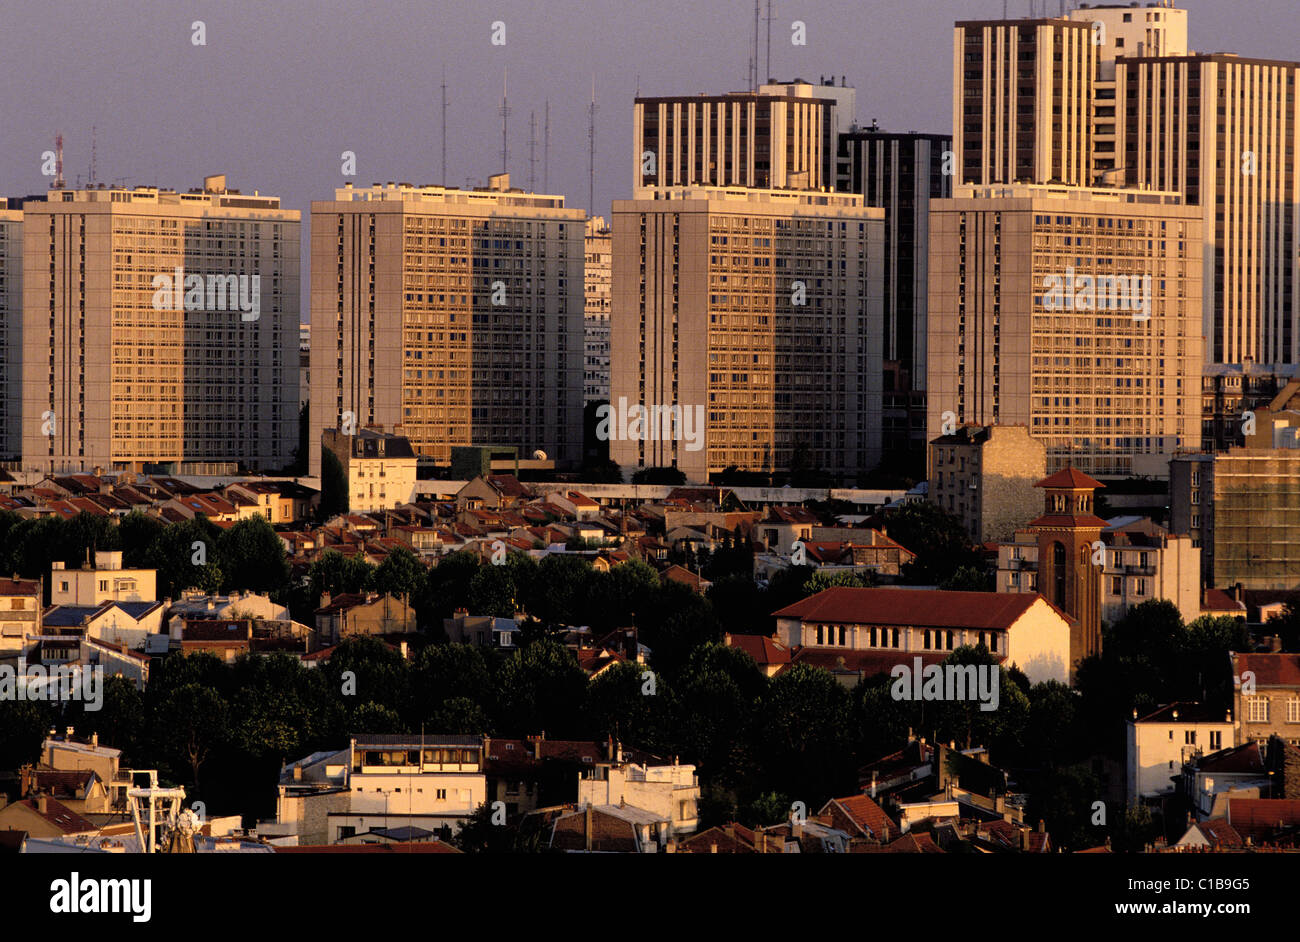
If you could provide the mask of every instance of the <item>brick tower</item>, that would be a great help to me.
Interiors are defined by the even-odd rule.
[[[1094,490],[1105,486],[1074,468],[1066,467],[1034,485],[1045,490],[1044,513],[1025,527],[1038,537],[1038,592],[1076,621],[1071,628],[1070,651],[1070,681],[1080,660],[1101,651],[1100,615],[1099,611],[1101,566],[1093,564],[1094,546],[1107,523],[1093,513]]]

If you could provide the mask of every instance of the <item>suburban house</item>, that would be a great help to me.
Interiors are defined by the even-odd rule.
[[[1140,718],[1136,711],[1127,726],[1127,750],[1126,799],[1128,803],[1157,801],[1174,795],[1183,767],[1198,755],[1235,746],[1232,713],[1213,713],[1200,703],[1183,701],[1167,704]]]
[[[1239,742],[1266,741],[1272,736],[1277,736],[1293,745],[1300,745],[1300,653],[1245,653],[1229,652],[1234,688],[1233,714],[1236,719],[1236,738]]]
[[[337,644],[350,635],[378,635],[407,634],[416,632],[416,618],[413,608],[406,602],[387,593],[382,595],[372,592],[361,594],[341,594],[334,598],[327,592],[322,595],[321,606],[315,610],[316,633],[315,644],[318,648]]]

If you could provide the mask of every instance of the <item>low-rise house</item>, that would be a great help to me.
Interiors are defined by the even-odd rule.
[[[792,655],[788,646],[774,638],[760,635],[734,634],[728,632],[724,634],[724,642],[726,646],[739,648],[750,655],[764,675],[771,678],[791,663]]]
[[[918,656],[927,667],[960,647],[983,645],[996,657],[1024,672],[1032,684],[1052,679],[1068,683],[1071,619],[1040,596],[896,588],[858,588],[836,587],[822,591],[775,612],[778,639],[794,651],[793,660],[826,666],[844,663],[844,683],[890,670],[896,664],[911,665]]]
[[[1237,741],[1266,741],[1272,736],[1277,736],[1293,745],[1300,745],[1300,653],[1247,653],[1229,652],[1234,687],[1233,702]]]
[[[1127,742],[1126,799],[1128,804],[1154,802],[1173,796],[1184,765],[1206,752],[1216,752],[1235,745],[1235,732],[1231,713],[1213,712],[1200,703],[1183,701],[1165,705],[1140,718],[1135,709],[1133,719],[1127,725]]]
[[[699,782],[693,765],[653,765],[627,761],[620,748],[613,759],[597,763],[580,778],[578,785],[578,803],[598,806],[627,804],[650,811],[669,823],[669,836],[693,833],[698,827]]]
[[[52,605],[98,606],[107,601],[132,602],[153,602],[157,600],[155,569],[136,568],[128,569],[123,567],[123,555],[121,551],[95,551],[94,566],[77,569],[67,569],[61,561],[52,563],[50,587],[50,600]]]
[[[1204,820],[1220,817],[1226,813],[1227,801],[1235,797],[1248,798],[1269,797],[1270,778],[1263,751],[1259,742],[1252,741],[1216,752],[1192,757],[1183,767],[1180,788],[1190,804],[1197,819]]]
[[[347,483],[348,505],[352,511],[367,512],[392,508],[408,503],[416,496],[417,458],[408,439],[404,436],[385,432],[380,428],[364,428],[349,436],[337,429],[324,429],[322,436],[322,449],[331,453],[337,458]]]
[[[356,734],[344,750],[317,752],[283,768],[279,779],[276,820],[257,824],[258,835],[271,838],[295,837],[299,844],[330,844],[365,833],[397,827],[419,828],[448,837],[462,825],[486,799],[486,785],[482,760],[482,744],[478,736],[425,735],[421,736]]]
[[[111,811],[111,801],[107,788],[93,769],[84,769],[76,771],[39,770],[25,765],[20,771],[20,795],[29,799],[45,795],[57,800],[74,813],[82,815],[107,813]]]
[[[1241,852],[1245,847],[1245,842],[1240,835],[1228,822],[1226,818],[1215,818],[1195,822],[1190,825],[1187,831],[1173,846],[1176,850]]]
[[[413,608],[406,602],[387,593],[382,595],[372,592],[361,594],[346,593],[332,598],[329,592],[322,595],[321,606],[315,610],[316,630],[315,644],[320,647],[337,644],[347,637],[354,635],[380,635],[410,634],[416,632],[416,618]]]
[[[451,618],[443,619],[444,631],[452,643],[471,644],[481,647],[497,647],[508,650],[514,650],[517,636],[521,626],[516,619],[490,616],[473,616],[463,609],[458,609]]]
[[[662,814],[627,804],[594,806],[588,803],[579,809],[562,813],[554,822],[548,846],[553,850],[575,853],[656,853],[665,850],[670,837],[670,823]]]
[[[25,831],[29,839],[62,837],[71,835],[92,834],[98,830],[93,823],[55,799],[45,794],[34,798],[21,800],[0,808],[0,830],[9,829]]]
[[[781,853],[787,852],[786,842],[775,838],[762,829],[750,829],[734,821],[725,825],[708,828],[667,847],[667,852],[698,854],[726,854]],[[790,852],[797,852],[792,848],[798,845],[792,845]]]
[[[11,659],[30,653],[35,637],[42,633],[42,586],[40,580],[28,580],[17,578],[16,573],[13,579],[0,579],[0,660]]]

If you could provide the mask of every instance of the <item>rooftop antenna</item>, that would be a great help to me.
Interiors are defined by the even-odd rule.
[[[529,168],[528,177],[528,188],[530,192],[536,192],[535,172],[536,168],[536,120],[535,111],[530,111],[528,149],[528,164]]]
[[[442,70],[441,95],[441,178],[442,184],[445,188],[447,184],[446,144],[447,138],[447,85],[445,79],[445,64]]]
[[[56,132],[55,143],[55,150],[56,162],[55,167],[56,173],[53,188],[60,189],[66,185],[63,176],[63,137],[61,132]]]
[[[769,82],[773,79],[773,73],[771,67],[771,34],[773,11],[773,5],[772,0],[767,0],[766,37],[766,62],[764,75]]]
[[[499,113],[502,118],[502,172],[508,172],[508,161],[509,157],[508,144],[508,120],[511,110],[508,105],[508,66],[503,72],[503,100]]]
[[[544,112],[543,158],[543,189],[546,193],[550,193],[549,182],[549,98],[545,99]]]
[[[753,78],[752,91],[757,92],[759,84],[759,34],[760,12],[760,0],[755,0],[754,9],[754,34],[752,65]]]
[[[97,181],[96,167],[97,141],[96,125],[92,125],[92,147],[88,181],[89,185],[94,185]]]
[[[589,107],[589,127],[588,131],[589,143],[589,190],[588,211],[589,215],[594,215],[594,163],[596,134],[595,129],[595,116],[598,109],[595,97],[595,79],[593,73],[591,100]]]

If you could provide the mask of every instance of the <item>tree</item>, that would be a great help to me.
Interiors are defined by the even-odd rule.
[[[987,570],[981,567],[969,566],[959,566],[950,576],[939,585],[940,590],[961,591],[974,591],[991,592],[995,591],[994,578]]]
[[[828,671],[797,663],[789,670],[771,679],[761,707],[763,767],[766,775],[763,780],[815,808],[833,795],[853,791],[855,785],[848,751],[848,693]]]
[[[427,574],[425,592],[416,600],[416,608],[425,623],[440,623],[443,618],[450,617],[455,610],[469,607],[470,595],[469,587],[473,576],[481,567],[478,557],[470,551],[457,551],[440,558]]]
[[[590,724],[590,734],[597,739],[612,737],[622,742],[633,743],[652,750],[658,749],[662,741],[661,734],[666,722],[665,707],[670,695],[666,682],[644,665],[631,662],[615,663],[588,684],[585,714]]]
[[[155,716],[155,722],[165,754],[180,767],[189,767],[189,779],[197,792],[200,788],[200,770],[214,749],[221,745],[230,736],[228,704],[216,691],[190,682],[172,691],[161,704]]]
[[[632,476],[632,484],[671,485],[684,485],[687,480],[685,475],[680,469],[673,467],[646,467],[635,471]]]
[[[345,556],[337,550],[328,549],[314,560],[308,570],[308,580],[312,599],[318,600],[325,591],[333,596],[343,593],[357,593],[369,590],[374,584],[375,567],[368,563],[362,555]]]
[[[486,660],[478,647],[465,644],[438,644],[426,647],[415,658],[410,668],[412,720],[424,722],[429,728],[437,728],[438,724],[435,718],[453,700],[463,700],[489,711],[494,707],[494,689]]]
[[[518,590],[506,566],[488,565],[480,567],[470,580],[469,591],[469,607],[472,614],[509,618],[514,616],[518,609],[517,604]]]
[[[451,837],[451,843],[463,852],[469,854],[492,853],[509,853],[515,850],[515,829],[507,825],[494,823],[495,813],[491,805],[484,801],[462,825],[459,831]]]
[[[205,565],[221,565],[218,543],[220,532],[206,517],[198,516],[192,519],[171,524],[156,534],[145,555],[146,566],[157,570],[157,593],[162,598],[177,598],[184,589],[198,587],[212,582],[212,574],[205,571]]]
[[[576,624],[584,606],[587,586],[592,567],[584,558],[563,554],[549,554],[541,560],[530,599],[528,610],[545,625]]]
[[[973,548],[959,518],[944,511],[936,505],[927,501],[907,503],[887,515],[889,536],[915,554],[915,558],[903,566],[904,581],[909,584],[936,585],[950,579],[960,568],[967,567],[983,570],[983,562],[979,552]]]
[[[875,576],[869,571],[841,571],[835,572],[819,570],[812,574],[804,584],[802,590],[804,597],[813,595],[828,588],[836,587],[867,588],[875,585]]]
[[[283,543],[268,521],[259,515],[239,521],[221,534],[217,541],[217,556],[226,581],[226,588],[266,592],[279,589],[287,583],[290,573]]]
[[[496,725],[504,736],[544,732],[556,739],[581,734],[580,709],[586,698],[587,676],[567,649],[553,641],[540,641],[514,652],[504,663],[499,672],[496,685],[500,719]]]
[[[339,458],[329,449],[321,447],[321,478],[322,488],[318,508],[319,519],[323,521],[348,511],[350,507],[347,477]]]
[[[709,780],[729,788],[741,788],[755,779],[754,719],[768,682],[750,656],[740,649],[714,643],[697,646],[691,653],[673,686],[672,702],[674,707],[671,740],[674,750],[696,763]]]
[[[389,552],[375,570],[372,582],[376,591],[390,594],[409,603],[420,591],[427,572],[426,568],[411,551],[403,547],[399,547]]]

